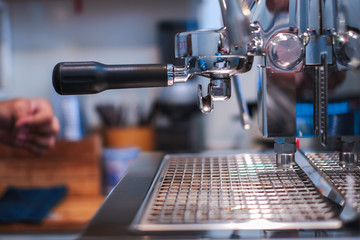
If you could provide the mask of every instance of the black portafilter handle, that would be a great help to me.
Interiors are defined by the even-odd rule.
[[[96,62],[60,62],[54,67],[53,74],[53,85],[56,92],[62,95],[83,94],[92,94],[101,92],[108,89],[136,88],[155,87],[161,87],[168,86],[168,77],[167,64],[154,64],[132,65],[107,65]]]

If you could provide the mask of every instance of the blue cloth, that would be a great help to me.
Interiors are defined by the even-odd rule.
[[[53,207],[62,200],[66,193],[66,186],[55,186],[57,187],[39,188],[25,188],[9,187],[3,195],[0,200],[0,222],[5,223],[25,222],[30,223],[40,223]]]

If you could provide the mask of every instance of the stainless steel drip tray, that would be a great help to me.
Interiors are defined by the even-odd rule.
[[[132,225],[133,229],[137,231],[159,231],[206,230],[229,229],[233,230],[250,229],[335,229],[342,227],[342,222],[326,200],[319,192],[307,176],[296,164],[292,170],[281,170],[276,167],[274,154],[261,154],[206,155],[167,155],[164,159],[150,190]]]

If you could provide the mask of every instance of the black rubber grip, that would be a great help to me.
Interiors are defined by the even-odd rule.
[[[61,62],[54,67],[53,74],[53,85],[56,92],[62,95],[81,94],[92,94],[101,92],[108,89],[136,88],[153,87],[159,87],[168,86],[168,79],[167,64],[123,65],[107,65],[96,62]]]

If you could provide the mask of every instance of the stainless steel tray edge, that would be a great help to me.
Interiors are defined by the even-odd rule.
[[[149,190],[146,195],[144,200],[141,205],[135,217],[129,227],[129,230],[133,232],[142,231],[139,224],[140,221],[142,216],[144,213],[148,202],[150,202],[150,198],[151,198],[153,194],[152,194],[155,190],[155,185],[157,185],[162,171],[161,171],[166,163],[166,158],[168,158],[168,155],[165,155],[162,160],[154,178],[150,186]]]
[[[339,216],[342,221],[347,222],[351,222],[359,219],[359,214],[347,202],[345,197],[327,178],[326,174],[322,173],[315,165],[311,163],[302,150],[298,150],[295,154],[295,160],[299,167],[303,170],[313,183],[319,190],[321,194],[340,206],[342,208],[341,212]]]

